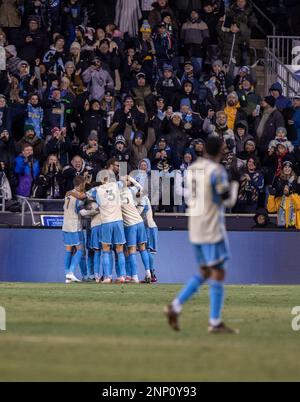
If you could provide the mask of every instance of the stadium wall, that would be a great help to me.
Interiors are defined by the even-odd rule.
[[[298,232],[274,232],[270,231],[258,232],[236,232],[229,232],[232,256],[229,266],[227,280],[228,284],[300,284],[300,250],[299,243],[300,237]],[[64,250],[61,231],[52,229],[15,229],[1,228],[0,233],[0,281],[13,282],[64,282],[63,262]],[[161,283],[183,283],[197,270],[192,247],[189,243],[186,231],[159,231],[159,252],[156,258],[156,263],[158,278]],[[143,271],[140,260],[139,273],[143,278]]]

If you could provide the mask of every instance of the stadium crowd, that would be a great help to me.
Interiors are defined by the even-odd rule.
[[[74,178],[80,174],[92,182],[110,159],[128,163],[128,171],[137,170],[146,175],[154,170],[165,176],[171,177],[176,194],[183,194],[184,172],[197,157],[203,155],[207,136],[216,135],[223,139],[225,149],[223,163],[230,176],[239,176],[240,184],[238,202],[232,211],[242,213],[252,213],[269,202],[271,211],[278,210],[290,197],[300,194],[300,94],[292,99],[285,98],[281,84],[276,81],[263,99],[256,92],[256,80],[249,55],[249,41],[258,19],[247,0],[224,1],[220,0],[163,0],[153,1],[126,0],[93,2],[81,0],[0,0],[0,168],[13,197],[19,195],[27,197],[61,199],[72,187]],[[281,220],[288,219],[288,227],[294,221],[299,207],[292,201],[291,213],[282,215]],[[184,211],[184,206],[161,206],[157,209],[168,211]]]

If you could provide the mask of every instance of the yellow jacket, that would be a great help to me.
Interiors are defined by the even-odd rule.
[[[289,196],[286,197],[285,209],[286,211],[285,217],[286,219],[286,227],[289,227],[289,223],[288,219],[289,215],[290,204],[292,201],[295,212],[295,219],[296,217],[295,227],[300,230],[300,197],[299,195],[294,193]],[[276,197],[273,195],[269,195],[267,205],[267,209],[269,213],[278,213],[278,212],[280,208],[282,197]]]

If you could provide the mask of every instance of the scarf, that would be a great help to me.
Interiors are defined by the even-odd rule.
[[[271,108],[264,111],[262,115],[261,119],[257,128],[257,135],[259,139],[262,137],[264,130],[265,125],[270,116],[273,112],[275,109],[276,108]]]
[[[293,203],[291,199],[291,197],[283,195],[281,200],[280,207],[278,213],[278,226],[283,227],[295,227],[296,223],[296,215]]]
[[[234,106],[229,106],[227,105],[224,110],[224,111],[227,116],[227,125],[229,129],[234,129],[236,117],[238,110],[239,107],[240,109],[240,104],[238,103]]]

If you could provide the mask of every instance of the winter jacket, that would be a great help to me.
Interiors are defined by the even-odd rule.
[[[283,90],[282,86],[280,83],[276,82],[277,83],[272,84],[270,88],[270,91],[274,90],[279,92],[280,96],[276,99],[276,103],[275,105],[277,109],[281,111],[284,109],[292,106],[292,104],[291,100],[283,95],[282,96]]]
[[[183,24],[181,32],[181,39],[187,53],[189,57],[203,57],[204,50],[208,43],[209,37],[209,32],[208,27],[205,22],[200,20],[193,22],[190,20]]]
[[[63,167],[69,164],[71,152],[72,152],[72,144],[69,138],[65,137],[63,141],[61,141],[56,138],[51,138],[46,145],[46,152],[47,156],[52,154],[56,155],[59,161],[61,166]]]
[[[297,132],[297,140],[295,141],[295,145],[300,145],[300,107],[296,109],[295,110],[293,117],[294,125]]]
[[[243,35],[242,31],[235,33],[230,32],[232,31],[226,31],[218,24],[218,32],[222,57],[221,58],[224,64],[230,64],[234,62],[239,67],[242,63],[242,49],[245,44],[246,40],[245,36]],[[234,60],[230,59],[231,53],[232,49],[232,56]],[[234,42],[234,47],[233,45]]]
[[[161,8],[158,4],[157,2],[154,2],[152,6],[153,6],[153,10],[150,11],[148,19],[151,26],[153,28],[159,23],[162,21],[161,13],[164,12],[166,12],[170,14],[171,15],[173,20],[175,21],[175,16],[173,11],[168,5],[164,8]]]
[[[153,128],[149,128],[147,137],[144,141],[142,145],[138,146],[134,144],[134,138],[136,137],[131,138],[132,131],[131,127],[127,125],[124,134],[127,144],[129,144],[129,148],[131,149],[132,155],[132,165],[133,169],[137,169],[141,160],[146,159],[151,148],[155,142],[156,137],[155,136],[155,132]]]
[[[64,179],[64,193],[70,191],[74,188],[74,184],[73,182],[75,177],[78,176],[87,176],[85,175],[91,176],[93,175],[93,171],[91,167],[87,166],[85,162],[84,162],[80,171],[77,171],[72,165],[68,165],[64,167],[62,174]]]
[[[56,169],[54,172],[49,171],[48,173],[42,174],[35,180],[32,191],[32,198],[49,199],[62,199],[64,195],[63,177],[61,172]]]
[[[257,140],[258,147],[261,153],[263,153],[266,151],[271,140],[275,138],[276,134],[276,131],[278,127],[284,127],[284,120],[282,115],[276,108],[270,115],[264,126],[263,134],[262,134],[261,138],[257,138],[256,141]],[[260,118],[256,118],[255,121],[254,125],[255,131],[257,130],[260,120]]]
[[[102,146],[98,146],[98,150],[95,152],[91,153],[87,153],[88,147],[87,145],[83,145],[81,148],[81,155],[82,157],[85,161],[87,165],[93,169],[93,173],[94,175],[93,179],[95,180],[98,172],[103,169],[104,169],[107,159],[108,159],[106,154]]]
[[[32,32],[27,28],[21,31],[20,30],[18,41],[16,45],[18,49],[18,55],[22,60],[26,60],[29,64],[33,64],[37,58],[41,58],[44,51],[47,47],[47,38],[44,33],[39,29],[34,32]],[[26,42],[26,37],[32,37],[32,42]]]
[[[241,32],[248,42],[250,40],[251,34],[251,29],[258,23],[257,18],[255,14],[251,5],[249,4],[246,5],[245,9],[241,9],[236,5],[238,4],[234,3],[227,14],[228,17],[233,19],[233,20],[239,24]]]
[[[20,6],[21,0],[1,0],[0,5],[0,25],[1,27],[10,28],[19,28],[21,25],[21,16],[18,8],[19,4]]]
[[[11,110],[8,106],[3,107],[5,108],[0,108],[0,134],[5,128],[11,134],[12,125]]]
[[[276,197],[273,195],[268,196],[267,208],[269,213],[277,213],[277,222],[278,226],[287,228],[291,226],[291,223],[289,219],[291,204],[295,212],[295,217],[294,226],[298,229],[300,229],[300,196],[297,194],[292,194],[285,197],[284,204],[283,208],[281,208],[282,202],[282,197]],[[285,211],[285,226],[282,226],[279,221],[279,212],[283,210]]]
[[[248,133],[248,125],[247,121],[243,120],[242,120],[238,122],[244,124],[245,128],[245,133],[241,138],[238,134],[236,129],[235,132],[235,136],[236,152],[239,153],[243,152],[244,150],[245,145],[248,140],[254,140],[253,136]]]
[[[21,196],[28,197],[32,194],[31,193],[33,182],[38,176],[40,171],[39,164],[37,160],[31,159],[31,163],[27,162],[22,154],[15,159],[15,173],[17,177],[18,181],[18,185],[17,187],[16,194]]]
[[[101,68],[99,70],[95,70],[90,67],[84,71],[82,75],[83,80],[87,86],[90,93],[90,100],[95,99],[101,101],[104,95],[105,90],[107,87],[112,88],[114,87],[114,83],[109,73],[105,70]]]

